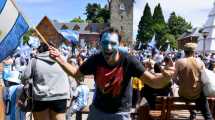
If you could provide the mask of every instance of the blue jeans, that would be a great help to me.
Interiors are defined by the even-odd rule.
[[[131,120],[130,115],[130,113],[129,112],[125,112],[109,113],[103,112],[100,110],[94,107],[96,106],[92,105],[90,107],[90,112],[88,116],[87,120]]]

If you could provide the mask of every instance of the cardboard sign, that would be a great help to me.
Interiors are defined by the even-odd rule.
[[[62,43],[64,39],[63,38],[58,32],[57,30],[52,23],[48,18],[49,17],[45,16],[36,27],[37,30],[47,42],[50,42],[54,44],[54,47],[59,47]]]

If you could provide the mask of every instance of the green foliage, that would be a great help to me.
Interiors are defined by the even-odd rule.
[[[170,31],[170,33],[174,35],[176,39],[182,34],[187,31],[187,30],[192,28],[192,27],[191,23],[187,23],[185,19],[184,18],[180,16],[176,16],[175,12],[172,12],[169,19],[168,20],[168,24]]]
[[[98,12],[101,8],[102,7],[98,4],[96,3],[90,4],[92,3],[88,3],[86,7],[86,13],[85,14],[87,15],[87,19],[85,20],[91,20],[95,17],[97,16]]]
[[[154,33],[156,35],[155,39],[157,43],[156,47],[162,50],[166,50],[168,46],[169,43],[171,47],[172,48],[176,48],[176,42],[177,38],[189,29],[191,29],[192,28],[191,23],[186,22],[186,21],[183,17],[175,15],[175,12],[171,13],[169,20],[168,18],[168,23],[165,22],[165,18],[164,18],[160,4],[157,5],[154,10],[153,16],[151,16],[151,12],[148,3],[147,3],[144,9],[144,12],[139,23],[138,28],[137,40],[138,42],[147,43],[152,37]]]
[[[105,8],[107,7],[106,5],[103,9],[102,7],[98,13],[97,18],[102,18],[105,24],[106,23],[109,21],[110,17],[110,11]]]
[[[143,16],[142,16],[138,26],[137,41],[141,41],[143,43],[148,43],[151,38],[152,38],[153,34],[152,26],[153,22],[152,19],[151,10],[148,4],[148,2],[145,7],[143,12]]]
[[[86,21],[80,18],[82,17],[78,17],[73,19],[69,22],[83,23]]]
[[[105,23],[109,21],[110,17],[110,11],[106,9],[106,5],[104,8],[101,8],[101,5],[96,3],[90,4],[92,3],[88,3],[88,5],[86,7],[86,13],[85,13],[87,16],[86,21],[96,23]]]
[[[168,33],[169,30],[167,24],[166,25],[165,20],[163,14],[162,9],[159,3],[155,8],[154,10],[153,19],[153,23],[152,30],[153,28],[155,35],[156,33],[155,41],[156,39],[157,45],[155,45],[159,48],[162,48],[163,44],[162,38],[163,40],[166,33]]]
[[[35,29],[31,28],[24,34],[23,39],[23,44],[28,44],[28,41],[31,39],[28,37],[32,36],[32,35],[34,31],[34,30]]]
[[[175,50],[176,46],[175,36],[169,33],[165,33],[162,38],[161,38],[159,42],[160,46],[159,48],[161,48],[159,49],[165,51],[167,48],[169,43],[172,49],[173,47]]]
[[[154,10],[153,19],[153,23],[164,24],[165,22],[165,20],[163,14],[162,9],[159,3],[155,8]]]

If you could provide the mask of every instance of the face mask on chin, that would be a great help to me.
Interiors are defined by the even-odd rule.
[[[115,33],[104,33],[101,40],[101,50],[106,61],[109,63],[114,61],[118,51],[119,47],[119,38],[117,34]]]

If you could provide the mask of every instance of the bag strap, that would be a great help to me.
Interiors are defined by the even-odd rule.
[[[30,83],[32,87],[31,88],[31,93],[32,99],[31,97],[32,105],[32,109],[33,111],[33,105],[34,107],[33,102],[33,85],[36,69],[35,71],[36,67],[36,63],[37,59],[35,56],[33,59],[32,57],[31,66],[31,76],[32,78],[30,82],[32,83]],[[31,111],[30,115],[28,116],[30,116],[30,120],[34,119],[33,118],[33,112]]]
[[[35,72],[36,67],[36,63],[37,59],[35,56],[33,59],[32,57],[31,66],[31,76],[33,80],[32,79],[32,84],[34,79],[35,74],[36,70]]]

